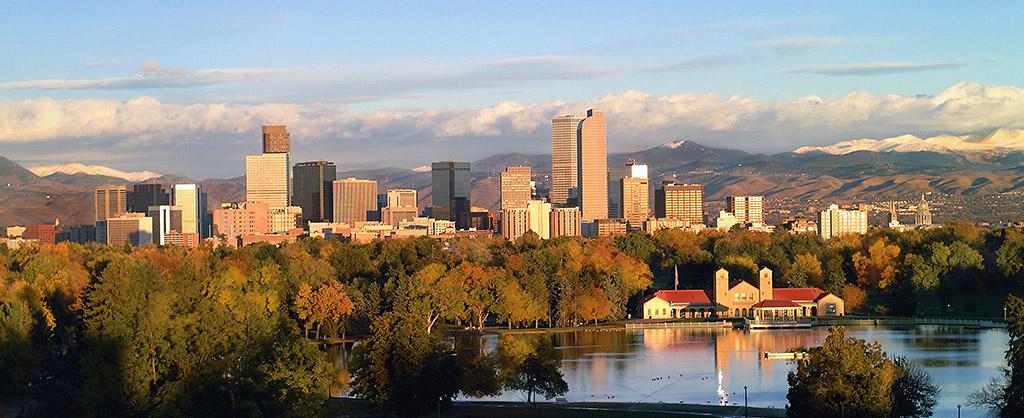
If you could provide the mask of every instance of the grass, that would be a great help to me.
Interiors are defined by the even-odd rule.
[[[710,416],[743,416],[742,407],[686,404],[660,404],[598,403],[575,403],[565,404],[543,403],[534,408],[524,403],[502,402],[459,402],[449,411],[443,411],[440,416],[451,418],[525,417],[548,418],[593,418],[616,417],[681,417],[706,418]],[[371,416],[366,401],[347,399],[333,399],[328,404],[327,416]],[[749,417],[773,418],[785,416],[785,411],[780,409],[750,407]],[[435,416],[436,412],[428,411],[424,416]]]

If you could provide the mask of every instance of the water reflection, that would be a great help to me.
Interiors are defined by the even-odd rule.
[[[748,331],[725,329],[664,329],[605,331],[584,331],[541,334],[515,334],[511,338],[522,339],[550,338],[563,357],[562,370],[569,387],[568,401],[599,401],[722,404],[743,404],[743,386],[748,386],[748,399],[751,406],[785,407],[788,387],[787,373],[796,366],[793,361],[765,359],[764,351],[780,352],[819,345],[828,333],[826,328]],[[879,342],[888,354],[904,356],[930,373],[942,390],[935,416],[955,414],[957,404],[965,404],[969,392],[983,385],[1000,372],[1008,339],[1005,330],[965,330],[960,327],[930,326],[860,326],[847,328],[851,336]],[[473,342],[459,342],[484,351],[495,350],[498,336],[486,335]],[[522,396],[517,393],[507,393],[493,399],[521,402]],[[334,349],[333,358],[347,365],[347,353]],[[963,417],[983,416],[980,412],[964,410]],[[347,372],[342,371],[340,376],[347,383]]]

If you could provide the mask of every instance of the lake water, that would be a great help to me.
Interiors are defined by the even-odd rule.
[[[827,327],[809,329],[744,331],[725,329],[665,329],[565,332],[546,334],[542,338],[551,338],[563,356],[562,370],[570,392],[564,397],[569,401],[601,401],[666,403],[743,404],[743,387],[747,385],[747,398],[750,406],[785,407],[788,387],[787,373],[796,367],[792,361],[763,359],[764,351],[788,351],[794,348],[818,346],[827,334]],[[920,326],[848,326],[848,334],[866,340],[879,342],[888,354],[905,356],[930,374],[942,390],[934,416],[955,416],[957,403],[964,406],[962,417],[984,417],[983,411],[973,411],[966,404],[967,395],[997,375],[1003,365],[1008,339],[1005,330],[967,330],[957,326],[924,325]],[[514,401],[525,400],[522,394],[511,392],[492,399]],[[497,345],[498,336],[484,335],[485,348],[492,349]],[[513,338],[539,338],[530,334],[516,334]]]

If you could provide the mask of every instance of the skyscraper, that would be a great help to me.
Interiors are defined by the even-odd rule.
[[[293,173],[294,192],[293,197],[293,204],[301,208],[303,222],[323,222],[333,220],[333,206],[333,182],[336,178],[336,167],[334,163],[326,161],[301,162],[294,166]]]
[[[376,216],[377,207],[377,183],[373,180],[347,178],[333,181],[334,210],[334,222],[351,224],[368,220]]]
[[[584,222],[588,222],[596,219],[604,219],[608,217],[608,178],[607,155],[607,135],[605,118],[600,111],[592,109],[587,111],[587,117],[580,122],[578,132],[578,142],[577,151],[579,156],[577,165],[581,214]]]
[[[386,193],[387,197],[387,207],[398,208],[417,208],[418,201],[417,192],[415,189],[388,189]]]
[[[680,220],[690,224],[703,224],[703,185],[697,184],[676,184],[670,181],[665,181],[655,194],[655,212],[657,218],[668,218]]]
[[[738,222],[752,224],[764,224],[763,201],[763,196],[727,196],[727,211],[731,213],[736,217]]]
[[[578,185],[578,132],[579,124],[582,119],[574,115],[564,115],[552,118],[552,171],[550,195],[551,201],[554,205],[566,205],[571,203],[570,198],[572,194],[576,193]]]
[[[182,212],[179,207],[167,205],[157,205],[149,207],[147,212],[153,223],[152,230],[152,242],[156,245],[164,245],[168,244],[166,239],[168,234],[175,232],[180,233],[182,228]]]
[[[531,168],[528,166],[509,166],[499,175],[500,189],[500,209],[525,207],[531,199]]]
[[[290,153],[290,136],[285,125],[264,125],[262,127],[263,153]]]
[[[625,220],[627,225],[627,229],[631,231],[643,229],[643,222],[648,218],[649,212],[649,186],[647,178],[639,177],[624,177],[618,181],[621,198],[620,203],[622,210],[621,218]]]
[[[580,236],[582,232],[581,229],[581,221],[579,208],[575,207],[557,207],[551,209],[550,215],[551,219],[549,223],[550,227],[550,238],[556,238],[564,236]]]
[[[289,179],[289,153],[266,153],[262,154],[246,156],[246,201],[268,203],[272,209],[289,207],[290,184]]]
[[[470,197],[470,162],[445,161],[432,163],[432,213],[434,218],[454,221],[457,229],[465,229],[469,227],[469,222],[471,206]]]
[[[207,212],[206,199],[206,194],[202,191],[201,186],[194,184],[175,184],[172,189],[173,193],[173,205],[181,208],[181,229],[180,233],[194,233],[204,238],[208,237],[206,213]]]
[[[105,185],[96,187],[94,204],[95,212],[95,220],[98,221],[110,218],[118,217],[126,213],[127,205],[127,188],[123,185]]]
[[[166,190],[159,184],[134,184],[132,188],[131,198],[128,204],[129,211],[140,212],[146,212],[151,206],[170,205],[170,197]]]
[[[622,179],[629,177],[636,178],[648,179],[648,165],[637,164],[635,160],[630,159],[623,165],[613,166],[609,168],[609,188],[608,218],[624,218],[623,209]]]
[[[502,212],[503,219],[508,216],[508,222],[502,224],[502,236],[511,240],[517,239],[528,231],[532,231],[538,235],[541,239],[546,239],[550,238],[550,227],[552,207],[550,203],[539,200],[529,200],[525,206],[505,208]]]

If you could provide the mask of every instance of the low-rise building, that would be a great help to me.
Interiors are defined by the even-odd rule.
[[[720,317],[753,318],[768,320],[820,316],[840,316],[845,314],[843,298],[818,288],[774,288],[771,269],[763,268],[758,273],[758,282],[756,286],[748,281],[741,279],[730,280],[729,271],[720,268],[715,274],[713,289],[687,290],[660,290],[642,299],[640,308],[644,319],[667,319]]]

